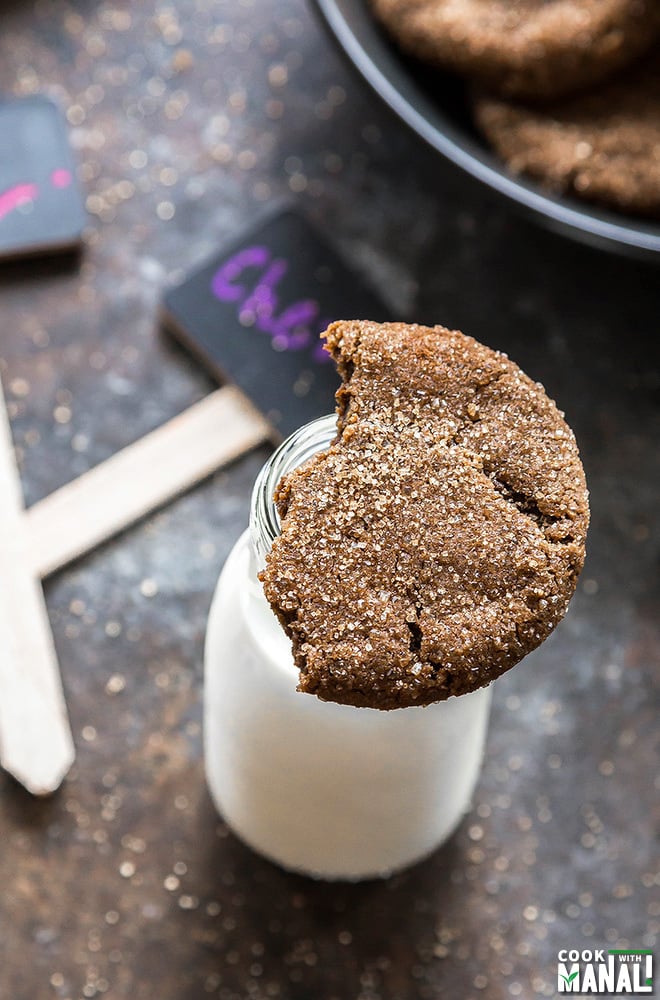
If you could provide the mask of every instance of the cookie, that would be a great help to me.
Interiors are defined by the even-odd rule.
[[[338,431],[334,444],[282,480],[275,495],[282,525],[261,575],[265,594],[291,641],[301,690],[338,703],[384,709],[427,704],[485,686],[542,642],[563,616],[583,563],[589,508],[584,474],[573,435],[552,400],[507,357],[449,329],[354,321],[331,324],[324,337],[344,382],[337,395]]]
[[[466,75],[500,94],[513,97],[551,99],[599,82],[646,50],[660,31],[660,4],[655,0],[371,0],[374,12],[402,47],[417,57]]]
[[[541,180],[549,189],[609,205],[619,210],[660,218],[660,48],[655,48],[649,57],[616,79],[590,93],[556,102],[542,109],[510,104],[488,97],[477,99],[475,106],[476,120],[483,132],[514,173],[527,174]]]

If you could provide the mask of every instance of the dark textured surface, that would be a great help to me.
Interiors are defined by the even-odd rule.
[[[660,919],[657,830],[657,755],[659,419],[658,272],[570,245],[518,221],[473,184],[426,153],[378,108],[337,59],[301,1],[239,3],[183,0],[175,6],[47,2],[4,5],[0,17],[0,87],[10,93],[45,89],[67,105],[90,214],[90,234],[80,264],[6,267],[0,281],[2,374],[22,461],[26,500],[31,503],[208,392],[207,379],[157,332],[155,310],[164,281],[206,258],[220,240],[258,217],[268,199],[291,192],[401,314],[462,329],[510,355],[558,401],[579,440],[592,492],[593,516],[585,571],[567,619],[544,646],[497,684],[486,760],[473,811],[449,845],[423,865],[386,883],[331,887],[286,875],[241,847],[216,818],[205,789],[200,755],[201,657],[205,617],[220,564],[246,521],[249,489],[266,452],[253,453],[151,520],[46,584],[78,752],[77,765],[58,796],[35,803],[6,777],[0,778],[0,997],[15,1000],[94,997],[175,1000],[204,997],[345,1000],[554,996],[557,953],[563,947],[655,947]]]

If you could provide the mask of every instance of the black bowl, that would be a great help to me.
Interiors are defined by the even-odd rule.
[[[513,201],[527,214],[551,228],[579,240],[611,250],[650,257],[660,253],[660,225],[614,212],[566,197],[554,197],[532,181],[512,176],[475,130],[469,108],[466,86],[456,77],[429,69],[401,53],[389,40],[371,14],[367,0],[315,0],[316,5],[331,32],[350,61],[385,103],[428,144],[474,177]]]

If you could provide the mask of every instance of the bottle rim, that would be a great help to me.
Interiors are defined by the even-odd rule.
[[[328,448],[337,436],[336,412],[314,420],[296,430],[276,449],[260,471],[252,491],[249,528],[257,572],[264,568],[267,554],[281,531],[281,525],[274,498],[277,487],[282,477],[305,463],[314,455]]]

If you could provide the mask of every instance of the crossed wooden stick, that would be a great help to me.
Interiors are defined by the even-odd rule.
[[[25,509],[4,397],[0,386],[0,764],[33,794],[46,795],[58,788],[74,760],[75,754],[54,644],[40,581],[73,561],[262,442],[272,438],[272,428],[236,387],[226,385],[151,433],[30,508]]]

